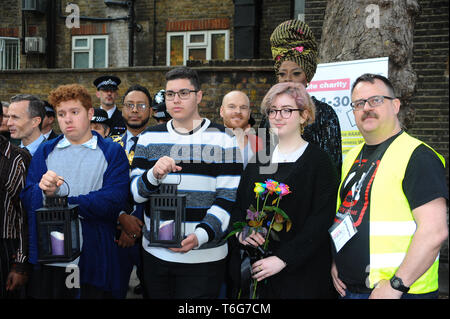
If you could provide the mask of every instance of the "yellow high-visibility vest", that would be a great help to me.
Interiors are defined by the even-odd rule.
[[[394,275],[405,257],[416,229],[416,224],[410,207],[402,188],[402,183],[408,163],[413,152],[419,145],[424,144],[435,152],[445,166],[445,159],[429,146],[417,139],[403,132],[390,145],[383,156],[372,184],[369,202],[370,206],[370,216],[369,223],[370,235],[369,239],[370,255],[370,266],[368,282],[370,288],[383,279],[388,280]],[[419,278],[412,284],[408,293],[419,294],[431,292],[438,289],[438,277],[439,255],[432,266]],[[343,162],[341,183],[338,194],[345,179],[362,148],[364,143],[355,147],[348,152]],[[338,210],[341,203],[339,194],[336,205]]]

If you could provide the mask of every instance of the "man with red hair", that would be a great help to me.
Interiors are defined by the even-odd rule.
[[[35,211],[42,207],[44,196],[64,195],[68,190],[64,187],[59,188],[65,182],[70,185],[69,204],[78,204],[81,229],[81,256],[70,263],[79,266],[80,287],[67,286],[67,263],[47,264],[34,267],[30,280],[29,295],[35,298],[109,298],[118,296],[119,284],[119,274],[117,250],[113,239],[118,216],[126,203],[128,197],[129,167],[125,153],[119,145],[103,138],[89,127],[94,112],[90,95],[84,86],[76,84],[60,86],[49,94],[49,102],[55,107],[57,118],[62,135],[41,145],[36,152],[30,166],[26,185],[21,197],[28,213],[30,240],[30,263],[36,265],[38,254],[36,217]]]

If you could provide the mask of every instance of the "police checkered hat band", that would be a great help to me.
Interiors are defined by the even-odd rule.
[[[99,88],[103,86],[117,86],[118,84],[114,81],[110,79],[107,80],[102,82],[97,85],[97,88]]]

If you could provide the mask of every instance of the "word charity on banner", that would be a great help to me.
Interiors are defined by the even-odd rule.
[[[351,101],[351,86],[356,79],[361,75],[365,73],[372,73],[382,75],[388,78],[388,57],[330,63],[318,64],[317,70],[314,77],[307,88],[308,93],[317,99],[330,105],[334,110],[338,116],[341,129],[343,158],[349,150],[359,144],[365,142],[357,127],[352,109],[350,105]]]
[[[308,92],[327,91],[348,90],[349,90],[350,86],[350,80],[351,79],[348,78],[344,79],[339,79],[327,80],[313,81],[309,84],[308,88]]]

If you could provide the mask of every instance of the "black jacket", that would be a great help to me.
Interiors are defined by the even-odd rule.
[[[110,136],[113,135],[119,135],[123,134],[126,130],[126,126],[124,121],[122,115],[121,111],[116,107],[116,109],[113,114],[109,120],[110,130]]]

